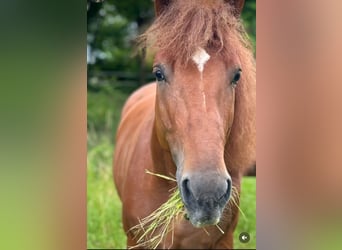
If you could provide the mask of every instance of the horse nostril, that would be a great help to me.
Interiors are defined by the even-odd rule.
[[[232,187],[232,183],[231,179],[227,179],[227,190],[228,198],[230,196]]]
[[[191,193],[189,186],[189,178],[188,180],[187,178],[182,181],[182,186],[184,198],[189,198]]]
[[[230,198],[231,194],[232,187],[232,183],[231,179],[227,179],[227,190],[224,196],[224,198],[226,201]]]
[[[229,199],[231,195],[232,183],[231,179],[227,179],[227,187],[226,191],[220,198],[220,200],[225,201],[225,202],[229,200],[227,199]]]

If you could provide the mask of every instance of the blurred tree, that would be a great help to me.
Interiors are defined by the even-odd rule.
[[[113,3],[116,7],[119,13],[121,14],[131,21],[136,22],[138,26],[138,27],[142,27],[154,17],[153,1],[151,0],[147,1],[125,0],[124,1],[120,0],[113,0]]]
[[[88,17],[87,21],[88,27],[87,43],[88,57],[87,59],[88,63],[89,83],[93,85],[100,82],[120,80],[120,78],[130,78],[130,72],[137,72],[134,77],[140,79],[140,84],[144,81],[144,76],[146,69],[142,56],[138,55],[137,58],[133,58],[132,48],[134,45],[134,39],[142,31],[144,26],[153,19],[153,5],[152,1],[120,0],[113,0],[98,3],[92,2],[88,2]],[[101,80],[97,77],[101,75]],[[113,69],[117,72],[112,73]]]
[[[247,0],[246,2],[245,0],[245,5],[242,14],[242,19],[244,23],[246,30],[248,33],[254,48],[255,48],[256,44],[256,0]]]

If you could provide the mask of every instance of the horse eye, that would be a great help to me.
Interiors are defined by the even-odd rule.
[[[233,80],[232,79],[232,84],[236,85],[240,79],[241,77],[241,70],[239,69],[235,74]]]
[[[157,81],[160,82],[165,80],[165,77],[163,73],[160,69],[158,69],[154,71],[155,76]]]

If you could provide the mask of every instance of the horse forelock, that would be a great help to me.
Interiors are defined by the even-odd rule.
[[[247,39],[247,35],[240,20],[234,15],[233,10],[228,1],[220,0],[186,0],[174,0],[167,8],[153,23],[145,33],[140,36],[139,42],[142,47],[148,47],[157,51],[161,51],[171,59],[178,60],[184,64],[190,60],[199,47],[211,53],[218,53],[227,59],[233,55],[241,57],[253,57],[250,44]]]

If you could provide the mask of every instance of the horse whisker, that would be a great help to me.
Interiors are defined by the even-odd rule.
[[[209,232],[203,227],[204,232],[209,236],[210,236]]]
[[[222,234],[224,234],[224,231],[220,228],[218,224],[214,225],[217,227]]]

